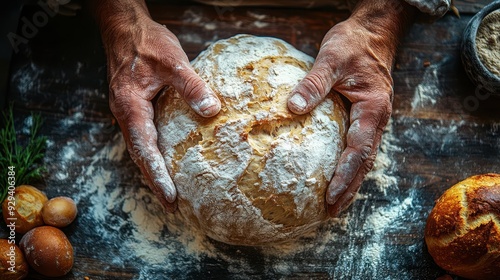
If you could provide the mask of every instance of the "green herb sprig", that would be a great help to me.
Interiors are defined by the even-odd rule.
[[[15,173],[15,179],[16,185],[29,184],[34,181],[42,179],[42,174],[45,169],[39,163],[44,157],[46,145],[46,137],[37,135],[43,122],[40,114],[31,114],[32,121],[27,141],[25,146],[18,144],[14,122],[13,108],[10,106],[3,114],[5,122],[5,127],[0,130],[0,169],[2,181],[0,183],[0,204],[6,198],[8,188],[7,173],[10,167],[14,167]]]

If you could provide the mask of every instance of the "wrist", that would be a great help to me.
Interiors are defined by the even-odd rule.
[[[351,16],[348,20],[354,21],[359,26],[365,30],[375,42],[374,43],[379,46],[383,46],[387,50],[394,56],[401,37],[403,36],[406,31],[413,22],[416,13],[416,9],[402,0],[360,0],[357,5]]]
[[[134,1],[136,0],[90,0],[90,6],[91,10],[99,27],[101,35],[105,47],[116,42],[126,43],[121,40],[130,40],[130,33],[134,28],[130,27],[139,27],[144,26],[145,21],[151,20],[151,18],[144,0]]]

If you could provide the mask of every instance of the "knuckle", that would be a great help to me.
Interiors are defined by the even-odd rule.
[[[381,108],[388,108],[392,107],[392,89],[389,94],[384,94],[384,93],[376,95],[376,100],[377,100]]]
[[[109,101],[110,109],[111,111],[118,120],[122,120],[127,119],[130,113],[130,102],[128,98],[125,97],[123,93],[114,91],[115,90],[110,90],[110,94]]]
[[[365,161],[364,168],[364,174],[368,173],[374,167],[376,154],[374,153],[368,157]]]
[[[369,140],[367,140],[361,145],[357,147],[358,153],[360,156],[361,161],[365,163],[366,164],[372,153],[372,146]]]
[[[303,93],[304,94],[308,95],[309,100],[316,103],[330,91],[331,87],[331,82],[326,73],[325,74],[326,70],[318,70],[309,73],[304,79],[301,84]]]
[[[128,149],[130,153],[139,158],[142,154],[143,148],[143,141],[140,140],[138,136],[141,133],[132,128],[130,129],[129,130],[129,141]]]
[[[142,167],[142,163],[141,158],[139,154],[140,153],[140,149],[136,146],[132,144],[129,144],[127,148],[127,149],[132,160],[137,166]]]
[[[145,145],[143,139],[137,136],[133,129],[129,132],[130,134],[127,149],[129,153],[131,158],[136,165],[139,166],[143,173],[147,173],[148,167],[148,160],[150,156],[147,145]]]
[[[204,91],[205,85],[197,76],[193,75],[190,75],[184,78],[184,84],[182,88],[181,94],[188,103],[191,103],[201,98]]]
[[[379,105],[377,109],[376,113],[378,117],[378,123],[376,124],[377,128],[383,128],[388,122],[392,113],[392,100],[389,98],[383,98],[379,101]]]
[[[359,130],[353,131],[355,132],[350,131],[350,135],[348,135],[348,141],[350,145],[353,150],[353,156],[359,159],[360,162],[364,162],[372,153],[372,149],[374,141],[374,132],[362,132]]]
[[[158,160],[157,149],[157,143],[156,145],[157,137],[156,130],[154,125],[147,123],[149,122],[144,123],[136,121],[130,121],[127,128],[128,148],[133,154],[139,156],[141,161],[148,162],[153,162]]]
[[[385,120],[386,121],[390,116],[392,112],[392,100],[389,95],[381,94],[373,98],[371,102],[372,105],[376,116],[378,116],[381,120]]]

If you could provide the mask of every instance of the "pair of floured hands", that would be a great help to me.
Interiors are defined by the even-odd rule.
[[[326,198],[329,214],[335,216],[352,202],[366,174],[372,167],[384,128],[390,118],[393,92],[391,70],[398,41],[414,10],[401,1],[400,9],[388,9],[385,0],[362,0],[358,5],[349,19],[332,27],[324,38],[313,68],[292,92],[288,101],[289,110],[297,114],[304,114],[312,110],[332,89],[343,95],[352,103],[350,114],[350,125],[347,136],[347,147],[343,152],[327,191]],[[95,10],[107,56],[110,93],[110,108],[120,124],[130,155],[148,181],[152,190],[169,212],[175,210],[176,190],[157,145],[157,133],[153,120],[154,114],[151,100],[166,86],[172,86],[180,93],[195,112],[204,117],[212,117],[220,111],[221,104],[217,97],[192,68],[187,57],[175,35],[166,28],[151,19],[144,3],[130,0],[97,1]]]

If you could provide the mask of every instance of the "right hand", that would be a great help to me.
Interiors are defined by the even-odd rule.
[[[346,138],[346,147],[342,153],[333,176],[326,192],[326,200],[330,216],[337,217],[339,213],[349,206],[354,199],[366,175],[372,168],[384,128],[389,120],[392,109],[392,95],[393,97],[391,70],[395,48],[385,42],[391,36],[381,36],[377,34],[373,34],[362,26],[355,20],[349,19],[332,27],[324,38],[313,68],[308,74],[297,86],[288,104],[293,113],[302,114],[313,109],[332,89],[343,95],[351,102],[350,111],[350,123]]]
[[[383,132],[392,112],[393,84],[391,72],[399,39],[404,33],[405,29],[412,23],[416,9],[403,1],[369,0],[360,0],[349,19],[333,26],[325,36],[313,67],[306,77],[298,84],[288,102],[289,109],[295,113],[302,114],[309,112],[333,89],[343,95],[351,102],[350,115],[350,126],[347,133],[347,145],[341,156],[326,193],[326,201],[329,213],[333,218],[349,206],[354,199],[366,175],[373,166]]]
[[[147,13],[131,17],[133,22],[125,22],[117,20],[110,25],[103,27],[101,22],[101,29],[108,62],[108,73],[110,96],[110,107],[120,126],[127,144],[128,150],[133,161],[138,165],[149,184],[150,188],[170,213],[175,210],[176,189],[166,167],[165,162],[157,146],[157,132],[153,121],[154,115],[153,107],[151,100],[168,85],[174,87],[196,113],[207,118],[216,115],[221,107],[220,101],[210,88],[194,71],[176,36],[165,27],[153,21]]]

